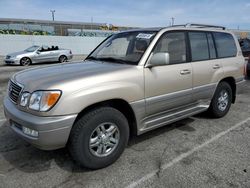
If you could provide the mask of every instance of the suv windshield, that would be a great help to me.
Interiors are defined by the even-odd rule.
[[[110,62],[128,64],[134,65],[138,65],[139,62],[142,56],[149,45],[150,43],[153,39],[156,33],[157,32],[149,31],[133,31],[129,32],[124,32],[116,34],[112,36],[102,43],[96,50],[91,53],[87,59],[88,60],[106,61]]]
[[[23,51],[29,52],[33,52],[39,48],[39,46],[32,46],[28,48]]]

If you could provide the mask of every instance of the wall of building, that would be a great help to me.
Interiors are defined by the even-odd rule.
[[[90,53],[99,43],[105,39],[105,37],[93,37],[71,36],[46,36],[18,35],[0,35],[0,55],[3,56],[7,54],[12,52],[21,51],[33,45],[45,45],[50,46],[54,45],[55,46],[59,46],[60,48],[64,48],[71,49],[73,54],[81,54],[85,55]]]

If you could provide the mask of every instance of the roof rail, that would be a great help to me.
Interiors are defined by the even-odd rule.
[[[186,27],[190,27],[205,28],[216,28],[224,30],[227,29],[223,26],[211,25],[203,24],[189,23],[188,23],[184,26]]]
[[[188,24],[178,25],[174,25],[171,27],[188,27],[203,28],[215,28],[224,30],[227,29],[223,26],[212,25],[202,24],[190,23],[186,23]]]

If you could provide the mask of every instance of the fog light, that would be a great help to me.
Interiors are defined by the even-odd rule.
[[[21,97],[20,104],[21,106],[25,107],[28,103],[30,95],[30,93],[26,92],[24,92]]]
[[[38,137],[38,131],[33,130],[29,128],[23,126],[22,129],[23,133],[30,136],[34,137]]]

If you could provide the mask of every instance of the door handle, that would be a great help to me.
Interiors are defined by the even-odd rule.
[[[191,73],[191,71],[187,69],[180,71],[181,76],[182,75],[186,75]]]
[[[213,69],[219,69],[220,67],[220,65],[219,64],[215,64],[213,67]]]

